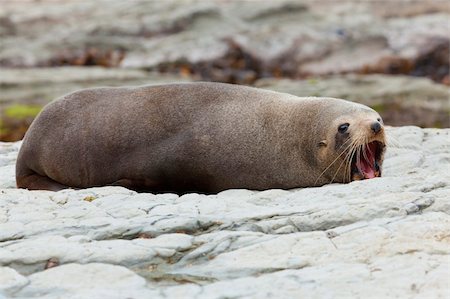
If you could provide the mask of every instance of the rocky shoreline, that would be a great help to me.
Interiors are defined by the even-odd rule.
[[[448,22],[450,11],[444,0],[421,1],[410,0],[385,2],[351,0],[339,1],[307,0],[251,1],[153,1],[139,0],[126,2],[113,0],[83,1],[30,0],[26,1],[5,1],[0,8],[0,141],[19,141],[40,108],[48,102],[66,93],[83,88],[97,86],[139,85],[175,81],[213,81],[265,87],[306,96],[319,94],[362,102],[374,108],[384,116],[386,124],[394,126],[416,125],[422,127],[450,128],[448,96],[450,92]]]
[[[14,164],[20,143],[0,143],[0,275],[0,298],[131,298],[274,298],[322,297],[344,298],[353,297],[376,298],[447,298],[450,293],[448,282],[450,271],[449,257],[450,205],[450,129],[421,129],[417,127],[388,128],[389,145],[382,178],[305,189],[256,191],[246,190],[228,190],[215,195],[188,194],[184,195],[138,193],[119,187],[109,187],[55,192],[19,190],[14,188]]]

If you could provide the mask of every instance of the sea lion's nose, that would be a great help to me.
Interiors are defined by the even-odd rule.
[[[374,133],[376,133],[380,132],[381,128],[381,124],[377,121],[375,123],[374,121],[371,125],[371,128]]]

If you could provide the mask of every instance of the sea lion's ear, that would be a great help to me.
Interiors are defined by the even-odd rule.
[[[319,142],[318,145],[319,146],[321,146],[326,147],[327,145],[327,141],[325,140],[323,140]]]

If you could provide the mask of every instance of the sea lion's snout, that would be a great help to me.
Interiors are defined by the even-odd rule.
[[[370,127],[372,131],[376,134],[380,132],[382,128],[381,124],[377,121],[376,121],[372,123]]]

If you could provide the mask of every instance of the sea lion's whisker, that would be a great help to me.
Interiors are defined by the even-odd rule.
[[[332,179],[331,182],[333,181],[339,170],[342,166],[343,162],[345,162],[347,159],[348,155],[350,151],[348,151],[349,148],[352,149],[356,147],[358,142],[358,141],[356,138],[355,140],[351,140],[350,144],[341,152],[335,160],[331,162],[329,166],[320,174],[316,181],[322,176],[324,172],[330,168],[337,160],[338,158],[342,156],[343,153],[346,153],[346,155],[340,165],[338,169]],[[350,140],[351,139],[347,139],[340,147],[340,148]]]
[[[366,161],[369,161],[369,159],[366,152],[367,152],[367,149],[368,139],[366,136],[364,143],[362,144],[362,148],[363,156]]]
[[[317,182],[326,171],[341,157],[343,153],[345,153],[347,149],[351,147],[353,143],[352,141],[345,149],[343,149],[341,153],[326,167],[316,179],[314,184],[318,183]]]
[[[359,145],[357,149],[356,156],[357,162],[356,160],[357,165],[360,165],[361,163],[361,157],[360,153],[361,149],[361,145]]]
[[[351,167],[354,155],[357,153],[358,145],[357,146],[358,140],[356,140],[355,145],[351,150],[350,152],[350,156],[348,160],[350,165],[349,166],[348,171],[349,177],[349,181],[351,181]]]
[[[346,146],[349,141],[350,143],[353,142],[351,139],[348,139],[344,142],[343,143],[337,150],[338,151],[344,146]],[[345,149],[344,150],[345,152]]]
[[[351,166],[353,158],[356,148],[357,147],[353,147],[348,153],[345,159],[347,160],[348,164],[347,170],[348,174],[348,181],[351,181]]]
[[[344,159],[343,159],[337,170],[331,180],[330,183],[332,183],[337,174],[341,168],[343,164],[344,163],[348,162]]]

